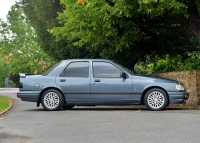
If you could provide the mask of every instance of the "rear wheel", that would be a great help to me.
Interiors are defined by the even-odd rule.
[[[52,111],[54,110],[58,110],[61,109],[62,105],[63,107],[64,101],[62,94],[59,91],[52,89],[45,91],[42,96],[41,102],[44,109]]]
[[[161,110],[165,108],[168,104],[168,98],[165,92],[162,90],[158,88],[152,88],[154,89],[150,89],[149,92],[148,90],[144,97],[145,104],[148,109],[155,110]]]

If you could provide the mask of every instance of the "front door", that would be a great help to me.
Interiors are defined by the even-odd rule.
[[[129,78],[127,73],[127,78],[124,78],[120,77],[120,73],[123,72],[121,69],[111,63],[107,62],[95,61],[92,64],[92,71],[93,75],[91,77],[91,99],[99,102],[111,104],[117,103],[118,104],[123,103],[121,104],[127,103],[128,105],[131,101],[132,92],[132,83],[131,78],[130,76]]]

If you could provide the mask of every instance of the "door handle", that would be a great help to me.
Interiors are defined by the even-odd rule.
[[[100,82],[100,79],[96,79],[93,81],[97,82]]]
[[[65,82],[67,80],[65,79],[60,79],[60,82]]]

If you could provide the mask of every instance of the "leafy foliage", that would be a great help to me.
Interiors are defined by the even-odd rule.
[[[36,30],[37,35],[36,40],[46,52],[57,60],[69,58],[102,58],[111,59],[131,69],[133,69],[136,63],[144,62],[149,63],[168,57],[171,59],[179,56],[180,60],[185,61],[190,55],[190,53],[197,51],[198,39],[200,42],[199,32],[200,28],[198,20],[199,20],[199,16],[200,2],[197,0],[170,0],[166,1],[162,0],[140,0],[136,1],[132,0],[127,0],[123,1],[119,0],[60,0],[52,0],[47,1],[41,0],[21,0],[19,5],[24,11],[31,24]],[[55,36],[54,38],[51,34]]]
[[[9,76],[11,72],[11,67],[9,62],[4,60],[5,59],[0,58],[0,87],[5,87],[5,78],[9,77]]]
[[[194,38],[185,21],[184,16],[187,10],[187,6],[183,3],[178,1],[170,0],[168,2],[147,0],[135,1],[130,0],[122,1],[118,0],[108,1],[100,0],[102,1],[89,0],[87,1],[61,0],[61,3],[66,7],[61,14],[60,12],[58,18],[61,25],[53,28],[49,31],[55,36],[57,40],[62,40],[67,39],[76,46],[80,46],[90,45],[90,48],[94,51],[99,50],[101,57],[112,59],[122,64],[131,69],[132,69],[137,62],[142,61],[153,61],[167,56],[174,57],[178,54],[185,58],[188,52],[196,50],[198,44],[196,39]]]
[[[197,52],[189,53],[189,54],[187,59],[183,60],[182,60],[180,56],[178,56],[175,58],[170,58],[162,59],[157,62],[154,63],[152,68],[152,72],[154,73],[167,72],[177,71],[190,70],[200,70],[200,56],[199,52],[195,51]]]
[[[185,59],[184,66],[180,69],[183,70],[200,70],[200,58],[198,54],[198,57],[194,56],[192,56],[186,60]]]
[[[54,26],[58,26],[56,18],[57,16],[57,12],[61,11],[62,7],[59,3],[59,0],[49,0],[48,2],[44,0],[36,0],[38,1],[32,0],[21,0],[18,4],[23,10],[29,20],[31,24],[34,28],[37,35],[36,39],[37,41],[46,53],[52,57],[56,60],[60,60],[61,59],[65,56],[66,52],[60,47],[64,47],[66,48],[67,43],[63,42],[56,42],[54,37],[53,36],[49,34],[48,29],[52,28]]]
[[[41,50],[40,46],[36,41],[37,35],[34,29],[27,20],[26,16],[23,13],[22,9],[21,9],[16,5],[14,5],[9,12],[8,17],[7,15],[8,20],[7,22],[1,21],[0,22],[0,30],[1,28],[0,35],[0,39],[1,47],[0,45],[1,53],[2,51],[1,56],[5,58],[5,57],[9,60],[11,64],[12,70],[11,74],[14,75],[19,73],[20,72],[29,73],[33,73],[35,72],[40,73],[44,71],[51,63],[51,58],[45,53]]]
[[[61,41],[56,41],[54,36],[49,33],[49,30],[53,28],[53,27],[60,26],[59,22],[58,24],[56,17],[59,15],[57,13],[62,11],[64,7],[64,6],[60,4],[60,0],[51,0],[47,1],[41,0],[34,1],[36,0],[21,0],[18,4],[24,11],[31,24],[34,28],[35,29],[38,36],[36,39],[37,41],[40,45],[43,50],[44,51],[53,58],[57,61],[70,58],[90,58],[97,57],[98,53],[96,54],[95,52],[91,52],[86,49],[87,45],[83,47],[75,47],[71,42],[66,39],[60,40]]]

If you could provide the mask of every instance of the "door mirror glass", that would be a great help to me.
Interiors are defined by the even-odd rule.
[[[126,73],[122,72],[120,73],[120,77],[123,77],[125,80],[126,76]]]

